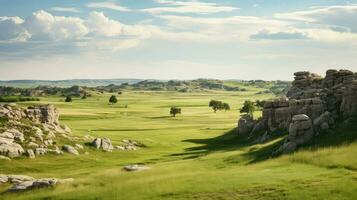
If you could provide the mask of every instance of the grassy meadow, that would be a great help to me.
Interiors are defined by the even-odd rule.
[[[357,128],[356,123],[337,129],[332,133],[321,135],[297,153],[270,159],[271,150],[277,148],[283,136],[265,144],[253,145],[238,136],[235,130],[239,116],[239,110],[245,100],[266,99],[274,97],[270,94],[255,94],[261,90],[252,88],[244,92],[235,92],[215,91],[195,93],[131,91],[118,95],[118,103],[113,105],[107,104],[111,93],[97,94],[86,99],[75,99],[70,103],[65,103],[62,97],[47,97],[35,102],[21,102],[20,105],[41,104],[48,103],[53,104],[59,109],[61,116],[61,123],[68,125],[76,136],[90,135],[110,138],[114,146],[124,139],[130,139],[139,141],[147,146],[136,151],[124,151],[102,152],[86,146],[79,157],[68,154],[61,156],[50,155],[40,156],[33,160],[24,158],[9,161],[0,160],[0,174],[21,174],[37,177],[75,178],[74,182],[50,188],[34,190],[20,193],[3,193],[9,185],[0,185],[0,199],[22,200],[55,199],[84,199],[88,200],[107,199],[123,199],[127,200],[150,199],[294,199],[357,199]],[[207,106],[210,99],[220,100],[230,104],[231,110],[214,112]],[[121,169],[124,165],[139,163],[149,166],[150,170],[134,172],[126,172]],[[174,118],[169,115],[170,105],[182,108],[182,114]],[[256,117],[262,114],[256,111]],[[88,156],[82,153],[88,151]]]

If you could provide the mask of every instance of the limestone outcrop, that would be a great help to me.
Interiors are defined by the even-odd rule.
[[[7,183],[7,182],[12,184],[12,187],[11,187],[6,191],[11,192],[17,192],[34,189],[49,187],[52,187],[58,184],[62,184],[70,182],[71,182],[75,179],[70,178],[66,179],[46,178],[36,179],[32,177],[24,175],[8,175],[0,174],[0,184]]]
[[[268,133],[279,130],[293,132],[294,135],[297,131],[291,127],[297,127],[295,125],[303,122],[294,121],[293,117],[305,115],[311,120],[302,123],[311,123],[312,128],[309,132],[308,137],[300,142],[285,142],[281,149],[276,152],[287,153],[291,149],[295,150],[296,147],[308,141],[314,135],[325,132],[334,127],[337,122],[345,120],[357,114],[357,73],[347,70],[328,70],[324,78],[316,74],[305,71],[294,73],[294,80],[290,89],[287,93],[286,97],[266,102],[264,106],[261,120],[255,122],[254,126],[264,127]],[[252,125],[247,126],[246,119],[242,119],[241,127],[237,128],[243,132],[248,132],[248,127]],[[289,132],[288,140],[291,141],[292,137]],[[253,128],[251,132],[256,128]]]
[[[21,157],[19,156],[26,155],[30,158],[34,158],[40,155],[44,155],[48,153],[63,154],[56,145],[55,139],[58,137],[66,137],[66,139],[71,138],[67,135],[72,131],[68,127],[59,123],[59,114],[56,108],[52,105],[31,106],[27,108],[22,108],[12,103],[10,104],[0,105],[0,117],[1,121],[0,132],[0,155],[10,158]]]

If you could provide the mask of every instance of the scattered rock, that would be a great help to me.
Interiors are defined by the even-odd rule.
[[[133,164],[135,165],[128,165],[123,167],[123,170],[128,171],[139,171],[146,170],[150,169],[150,167],[146,167],[148,166]]]
[[[36,158],[35,157],[35,154],[33,150],[32,149],[28,149],[26,152],[28,157],[32,159]]]
[[[66,152],[67,152],[71,154],[73,154],[77,156],[79,155],[79,153],[73,146],[67,145],[65,145],[61,148]]]
[[[35,149],[35,154],[38,155],[45,155],[47,153],[47,149],[46,148],[42,148],[40,147]]]
[[[105,151],[112,151],[113,149],[113,147],[109,138],[103,138],[101,141],[101,148]]]
[[[96,148],[97,149],[101,148],[101,138],[95,138],[92,143],[92,146]]]
[[[23,175],[0,175],[0,183],[4,183],[9,182],[13,184],[11,188],[7,190],[9,191],[7,192],[19,192],[32,189],[36,189],[55,186],[57,184],[63,184],[71,182],[75,179],[72,178],[64,179],[49,178],[35,179],[35,178]]]

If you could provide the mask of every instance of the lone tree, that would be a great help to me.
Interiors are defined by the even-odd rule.
[[[222,106],[225,111],[230,110],[230,105],[227,103],[223,103]]]
[[[65,100],[65,102],[72,102],[72,100],[71,96],[67,96]]]
[[[170,112],[171,116],[175,117],[177,113],[178,114],[181,114],[181,108],[175,107],[171,107]]]
[[[246,100],[244,103],[243,107],[240,109],[240,113],[246,113],[250,115],[252,118],[253,116],[253,114],[256,109],[256,106],[253,104],[255,103],[249,100]]]
[[[211,107],[214,111],[216,114],[217,110],[221,110],[224,109],[223,104],[223,102],[215,100],[211,100],[209,103],[209,107]]]
[[[116,101],[118,101],[116,96],[114,95],[112,95],[109,100],[109,103],[114,104],[118,102]]]

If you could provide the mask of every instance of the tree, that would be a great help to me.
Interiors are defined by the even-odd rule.
[[[227,103],[223,103],[222,106],[225,111],[230,110],[230,105]]]
[[[217,110],[219,110],[223,109],[223,103],[220,101],[215,100],[211,100],[209,103],[209,107],[210,107],[214,110],[215,114]]]
[[[257,100],[256,99],[255,106],[259,108],[263,108],[265,103],[267,102],[264,100]]]
[[[116,96],[114,95],[112,95],[109,100],[109,103],[114,104],[118,102],[116,101],[118,101]]]
[[[65,100],[65,102],[72,102],[72,100],[71,96],[67,96]]]
[[[256,106],[253,104],[255,103],[249,100],[246,100],[244,103],[243,107],[240,109],[240,113],[246,113],[250,115],[252,118],[253,116],[253,114],[256,109]]]
[[[171,107],[170,109],[170,113],[174,118],[176,115],[177,114],[181,114],[181,108],[175,107]]]

